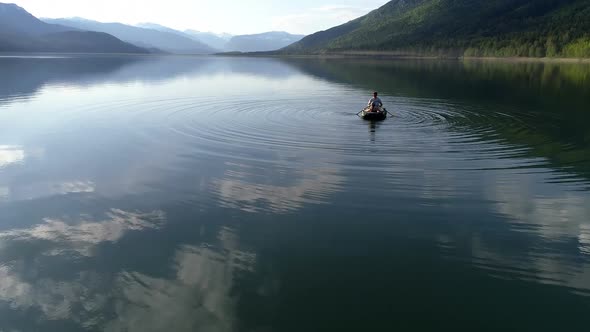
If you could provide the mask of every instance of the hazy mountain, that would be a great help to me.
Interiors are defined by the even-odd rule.
[[[63,26],[45,23],[35,17],[24,9],[14,4],[0,3],[0,32],[5,33],[19,34],[36,35],[59,32],[74,30]]]
[[[590,0],[492,0],[484,1],[462,0],[394,0],[364,16],[339,26],[313,34],[286,48],[281,52],[290,53],[312,53],[352,51],[395,51],[401,54],[422,55],[512,56],[590,56]]]
[[[83,30],[94,31],[98,31],[108,33],[120,39],[143,47],[156,48],[167,52],[181,54],[203,54],[214,53],[216,50],[203,43],[185,36],[172,32],[138,27],[117,23],[104,23],[78,18],[72,18],[70,19],[44,19],[45,22],[63,25]]]
[[[232,36],[227,34],[223,34],[219,35],[213,33],[207,32],[201,32],[193,30],[179,31],[159,24],[153,23],[142,23],[137,25],[139,27],[161,31],[173,33],[205,44],[218,51],[223,51],[227,43]]]
[[[268,51],[277,50],[296,42],[300,40],[305,36],[301,35],[295,35],[284,32],[278,32],[270,32],[248,35],[241,35],[232,37],[226,46],[227,51],[253,52],[262,51]]]
[[[120,40],[110,35],[104,33],[79,31],[70,27],[45,23],[35,17],[22,8],[13,4],[0,3],[0,52],[77,52],[100,53],[148,53],[148,51]]]
[[[140,23],[135,26],[142,28],[155,30],[160,31],[173,33],[178,34],[183,36],[187,35],[181,31],[170,28],[159,24],[153,23]]]
[[[201,32],[193,30],[179,31],[168,27],[153,23],[140,23],[138,27],[149,29],[176,34],[185,37],[204,43],[217,50],[222,51],[239,51],[243,52],[268,51],[277,50],[300,40],[304,36],[300,35],[294,35],[284,32],[269,32],[251,35],[243,35],[233,36],[229,34],[216,34],[209,32]]]
[[[185,30],[184,33],[213,47],[219,50],[224,51],[226,50],[226,47],[229,40],[234,36],[229,34],[223,33],[225,34],[216,34],[209,32],[202,32],[194,30]]]

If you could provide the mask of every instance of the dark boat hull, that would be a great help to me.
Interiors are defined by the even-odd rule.
[[[371,112],[367,109],[364,109],[361,113],[360,115],[364,120],[377,121],[385,120],[387,117],[388,112],[384,109],[376,112]]]

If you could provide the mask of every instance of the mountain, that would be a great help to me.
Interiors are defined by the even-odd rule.
[[[234,36],[227,34],[220,35],[209,32],[201,32],[193,30],[179,31],[154,23],[140,23],[137,27],[171,33],[201,42],[219,51],[238,51],[243,52],[272,51],[277,50],[298,41],[305,36],[301,35],[293,35],[286,32],[271,32],[249,35],[242,35]]]
[[[179,54],[209,54],[217,51],[203,43],[182,35],[168,31],[163,31],[132,26],[119,23],[104,23],[78,18],[67,19],[63,18],[61,19],[44,19],[45,22],[71,27],[82,30],[104,32],[112,35],[124,41],[143,47],[160,49],[167,52]]]
[[[114,53],[149,53],[146,50],[122,41],[108,34],[95,32],[86,32],[59,25],[44,23],[17,5],[0,3],[0,52],[63,52]]]
[[[325,53],[351,51],[387,51],[402,55],[502,56],[565,57],[590,57],[590,0],[393,0],[366,15],[339,26],[307,36],[300,41],[281,50],[282,53]]]
[[[35,17],[24,9],[14,4],[0,3],[0,31],[5,33],[37,35],[67,31],[73,29],[62,26],[45,23]]]
[[[300,40],[305,36],[301,35],[295,35],[284,32],[278,32],[270,32],[248,35],[241,35],[232,37],[226,45],[225,50],[229,51],[252,52],[277,50]]]
[[[186,34],[181,31],[170,28],[159,24],[153,23],[140,23],[135,26],[142,28],[160,31],[164,32],[168,32],[184,36],[186,36]]]
[[[207,32],[201,32],[193,30],[179,31],[159,24],[153,23],[143,23],[136,25],[139,27],[155,30],[173,33],[205,44],[218,51],[223,51],[228,41],[232,36],[228,34],[217,35],[213,33]]]
[[[225,52],[228,41],[234,36],[229,34],[223,33],[225,34],[216,34],[209,32],[203,32],[192,30],[185,30],[184,33],[205,43],[216,49],[221,50]]]

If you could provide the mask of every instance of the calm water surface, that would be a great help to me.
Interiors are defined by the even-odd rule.
[[[0,331],[386,331],[457,330],[580,331],[588,329],[590,318],[590,65],[577,64],[220,58],[87,56],[81,57],[0,57]],[[373,125],[354,116],[376,89],[394,117]]]

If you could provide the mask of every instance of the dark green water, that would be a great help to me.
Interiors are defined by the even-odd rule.
[[[424,331],[444,329],[470,331],[582,331],[588,328],[590,308],[590,66],[579,64],[281,59],[88,56],[84,57],[0,58],[0,331]],[[373,125],[354,116],[377,89],[394,117]]]

